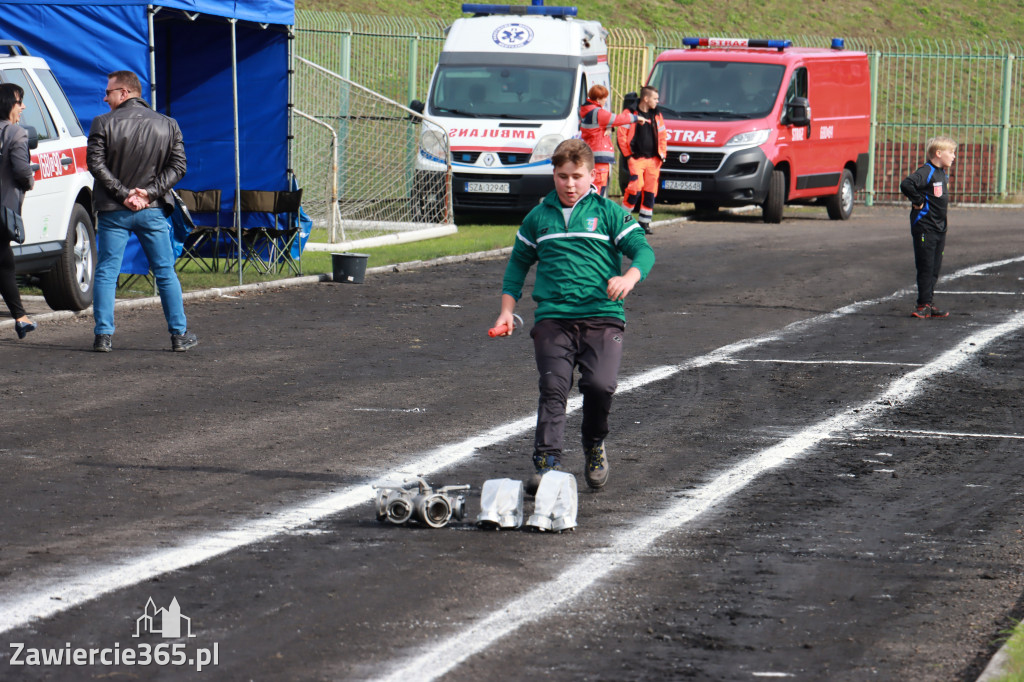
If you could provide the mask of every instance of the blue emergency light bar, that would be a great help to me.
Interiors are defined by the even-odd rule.
[[[781,50],[792,46],[792,41],[788,40],[760,39],[728,38],[717,38],[713,37],[705,38],[688,37],[683,39],[683,46],[692,48],[701,47],[742,47],[771,48]]]
[[[543,0],[534,0],[534,4],[529,6],[502,5],[490,4],[462,4],[462,13],[471,13],[477,15],[503,14],[508,15],[537,15],[563,17],[577,15],[577,6],[554,7],[543,6]]]

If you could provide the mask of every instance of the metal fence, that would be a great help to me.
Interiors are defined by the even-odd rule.
[[[847,40],[847,49],[867,52],[871,62],[873,113],[871,161],[868,183],[860,198],[868,203],[900,200],[898,182],[923,162],[925,140],[941,133],[959,140],[958,158],[951,174],[951,198],[955,203],[1024,200],[1024,74],[1016,59],[1024,45],[1002,42],[981,44],[953,41],[867,38]],[[402,103],[424,97],[443,42],[447,22],[303,10],[296,11],[296,54]],[[658,52],[681,46],[683,33],[611,28],[607,37],[613,102],[642,85]],[[795,45],[828,47],[832,39],[818,36],[787,36]],[[296,92],[296,105],[301,108],[303,93]],[[301,159],[296,159],[296,172],[302,177]]]

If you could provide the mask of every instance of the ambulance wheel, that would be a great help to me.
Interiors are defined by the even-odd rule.
[[[838,192],[827,199],[826,206],[829,218],[833,220],[848,220],[852,214],[854,202],[854,182],[852,174],[848,169],[844,169],[841,178]]]
[[[770,177],[768,196],[762,206],[762,214],[764,223],[780,223],[783,215],[783,208],[785,203],[786,187],[786,178],[784,172],[780,170],[773,170]]]
[[[444,193],[445,189],[444,174],[426,171],[417,171],[414,175],[414,185],[412,197],[412,213],[414,222],[443,223],[447,217],[447,209]]]
[[[96,247],[95,232],[90,215],[82,205],[76,204],[72,212],[64,245],[58,262],[52,269],[41,276],[40,285],[46,302],[53,310],[82,310],[91,305],[92,301],[96,261]]]

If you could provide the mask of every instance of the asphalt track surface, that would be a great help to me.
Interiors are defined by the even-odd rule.
[[[48,320],[27,341],[0,340],[3,476],[0,545],[0,679],[309,680],[401,679],[746,680],[974,680],[997,648],[999,633],[1024,615],[1020,506],[1024,465],[1024,242],[1019,209],[954,209],[937,304],[953,312],[947,320],[914,320],[914,270],[905,210],[858,207],[848,223],[829,222],[821,211],[792,212],[781,225],[764,225],[754,216],[727,216],[660,229],[651,239],[659,262],[627,302],[627,345],[608,443],[613,470],[606,490],[590,492],[583,485],[577,398],[569,420],[567,462],[580,481],[578,529],[562,534],[478,530],[472,523],[485,479],[528,476],[537,377],[527,334],[492,341],[485,334],[497,313],[503,259],[369,275],[363,285],[325,283],[191,303],[186,312],[201,341],[190,353],[171,353],[159,308],[119,311],[113,354],[91,354],[91,319]],[[469,520],[438,530],[397,527],[375,521],[370,483],[397,479],[423,473],[434,485],[470,483]],[[171,638],[135,630],[150,598],[158,609],[177,601],[194,637]],[[96,649],[92,665],[21,665],[15,660],[78,650]],[[160,646],[176,665],[106,665],[112,656]],[[196,658],[217,654],[197,673]]]

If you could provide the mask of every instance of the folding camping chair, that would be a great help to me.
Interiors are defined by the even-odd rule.
[[[271,262],[277,266],[278,272],[283,272],[286,267],[291,274],[301,275],[300,265],[292,254],[292,249],[299,232],[299,214],[302,196],[302,189],[291,191],[278,191],[276,195],[274,213],[274,226],[266,228],[265,232],[273,243]]]
[[[236,235],[234,227],[222,229],[232,236],[241,250],[244,261],[242,265],[243,270],[249,263],[259,274],[268,274],[272,269],[275,251],[274,240],[269,236],[267,225],[243,226],[240,235]],[[237,199],[240,213],[275,214],[277,192],[265,190],[241,190]],[[231,271],[230,263],[226,270]]]
[[[210,272],[217,272],[219,267],[220,217],[221,189],[214,189],[197,191],[182,189],[177,191],[193,219],[195,226],[185,241],[177,268],[180,272],[188,263],[195,262],[200,269]],[[209,225],[207,221],[200,223],[197,214],[213,214],[214,225]],[[212,263],[208,263],[200,251],[205,247],[210,249],[212,256]]]

